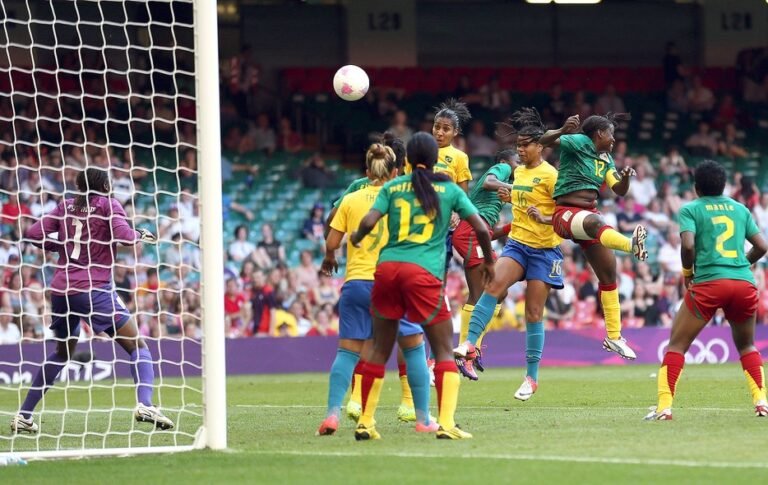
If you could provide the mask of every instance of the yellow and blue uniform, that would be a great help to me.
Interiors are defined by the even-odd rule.
[[[450,145],[439,149],[437,162],[434,167],[434,172],[439,173],[444,173],[449,176],[452,181],[458,184],[472,180],[472,176],[469,167],[469,162],[468,155],[462,151]],[[409,174],[413,171],[410,163],[406,163],[404,169],[404,174]]]
[[[352,245],[348,238],[347,243],[347,268],[339,302],[339,311],[340,315],[339,330],[339,338],[365,340],[372,338],[372,326],[370,312],[370,297],[373,285],[374,275],[380,251],[388,242],[387,220],[383,217],[371,232],[362,241],[359,248]],[[350,193],[343,198],[336,214],[331,222],[330,227],[340,232],[348,234],[358,229],[361,221],[373,205],[381,189],[381,186],[368,185],[363,188]],[[422,333],[421,327],[404,321],[400,327],[400,335],[410,335]]]
[[[513,220],[508,240],[500,256],[512,258],[525,269],[525,280],[539,280],[549,284],[558,289],[563,288],[562,265],[563,256],[559,246],[562,239],[555,233],[552,225],[539,223],[529,216],[526,211],[531,206],[535,206],[544,217],[551,217],[556,209],[553,195],[558,177],[558,171],[545,160],[539,165],[530,169],[524,166],[516,167],[514,174],[514,182],[511,193],[512,210]]]

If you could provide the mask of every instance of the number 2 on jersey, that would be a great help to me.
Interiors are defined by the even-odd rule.
[[[80,219],[73,218],[72,222],[75,229],[75,232],[73,236],[73,244],[74,244],[72,252],[69,258],[75,260],[79,258],[81,251],[81,243],[83,228],[83,223]]]
[[[725,230],[716,238],[716,249],[719,254],[725,258],[735,258],[739,255],[736,250],[726,250],[724,247],[725,243],[734,235],[734,223],[729,217],[722,215],[720,216],[712,217],[711,221],[715,225],[725,225]]]
[[[398,242],[407,241],[419,244],[428,241],[431,237],[434,231],[434,224],[427,215],[421,214],[411,217],[412,209],[412,205],[407,201],[403,199],[397,199],[394,203],[395,207],[400,210],[400,222],[398,234]],[[424,225],[420,233],[412,232],[411,224]],[[419,202],[415,200],[414,205],[419,206]]]

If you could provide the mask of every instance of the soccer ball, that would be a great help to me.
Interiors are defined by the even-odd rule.
[[[369,78],[365,71],[359,67],[354,65],[347,65],[342,67],[335,73],[333,81],[334,89],[337,95],[344,100],[349,101],[355,101],[360,99],[365,96],[369,88]]]

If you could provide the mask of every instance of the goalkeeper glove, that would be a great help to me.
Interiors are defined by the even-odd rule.
[[[140,237],[140,241],[144,243],[148,243],[152,244],[156,243],[156,237],[148,230],[144,228],[142,228],[138,230]]]

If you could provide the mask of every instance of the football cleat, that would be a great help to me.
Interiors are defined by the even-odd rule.
[[[536,391],[538,387],[537,382],[529,376],[526,376],[523,382],[515,393],[514,398],[521,401],[525,401],[529,400]]]
[[[433,419],[430,424],[426,425],[422,423],[417,423],[415,427],[415,432],[420,433],[434,433],[438,431],[439,427],[438,423]]]
[[[359,424],[355,431],[355,438],[357,441],[372,440],[376,440],[381,439],[381,435],[376,431],[375,426],[366,427],[365,425]]]
[[[140,403],[135,409],[134,416],[137,422],[145,422],[154,424],[156,429],[167,430],[174,428],[174,423],[167,417],[155,406],[147,406]]]
[[[639,225],[634,229],[631,240],[632,242],[631,246],[633,255],[637,260],[641,261],[645,261],[648,257],[648,252],[646,249],[645,244],[647,237],[647,230],[643,225]]]
[[[480,379],[474,369],[473,361],[464,359],[456,356],[455,361],[457,368],[462,375],[471,380],[476,381]]]
[[[470,433],[464,431],[458,426],[460,425],[455,425],[452,429],[446,430],[440,426],[436,433],[436,438],[439,439],[457,440],[464,439],[469,439],[473,437]]]
[[[768,417],[768,403],[764,400],[760,400],[762,401],[758,401],[755,405],[755,415],[758,417]]]
[[[346,411],[347,417],[357,423],[362,413],[362,408],[361,404],[351,400],[347,402]]]
[[[479,380],[474,368],[473,360],[477,357],[477,351],[474,345],[467,341],[454,348],[454,355],[456,366],[461,374],[471,380]]]
[[[655,408],[657,407],[653,406],[649,408],[650,412],[642,420],[649,421],[657,421],[672,420],[673,418],[671,409],[669,408],[659,411]]]
[[[483,372],[484,372],[485,368],[482,358],[482,353],[481,348],[476,346],[475,348],[476,356],[474,360],[474,366],[478,371]]]
[[[330,415],[322,422],[315,435],[318,436],[328,436],[334,434],[338,428],[339,422],[339,418],[334,415]]]
[[[398,408],[397,413],[397,417],[399,421],[404,422],[416,422],[416,415],[415,408],[404,404],[401,404]]]
[[[20,414],[16,414],[12,419],[10,423],[10,428],[12,433],[20,433],[25,432],[30,434],[34,434],[38,432],[39,428],[37,424],[33,422],[33,420],[30,416],[30,419],[26,419]]]
[[[603,348],[607,351],[616,353],[623,358],[629,360],[635,360],[636,356],[635,352],[629,347],[625,338],[621,337],[618,339],[611,339],[606,337],[603,342]]]

